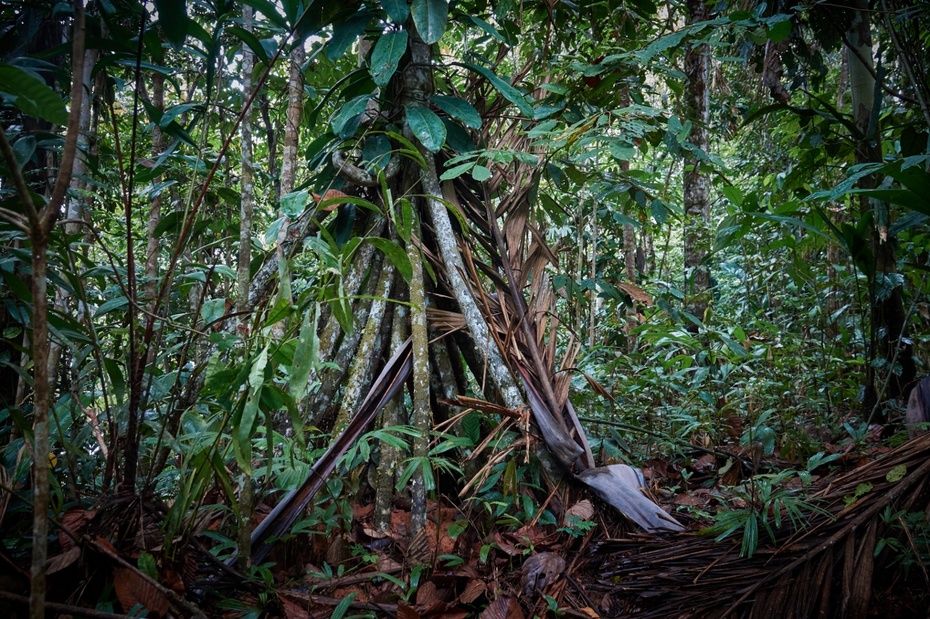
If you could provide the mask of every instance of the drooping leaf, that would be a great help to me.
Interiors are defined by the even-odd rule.
[[[372,97],[369,93],[354,98],[345,103],[342,107],[333,117],[330,122],[333,132],[339,137],[344,139],[352,136],[358,127],[360,119]]]
[[[280,199],[280,209],[283,214],[292,219],[296,218],[301,215],[304,211],[308,202],[310,195],[307,190],[303,190],[282,195]]]
[[[405,280],[409,283],[412,276],[412,267],[408,257],[406,251],[396,243],[388,239],[381,237],[371,237],[366,240],[379,249],[394,265]]]
[[[63,100],[49,87],[40,80],[28,72],[16,66],[0,63],[0,95],[8,95],[14,105],[27,115],[45,120],[58,125],[66,125],[68,120],[68,114]]]
[[[407,0],[382,0],[381,4],[388,16],[394,23],[399,24],[405,23],[409,16],[410,10]]]
[[[268,348],[266,345],[253,362],[248,377],[249,392],[235,433],[234,450],[240,467],[247,473],[251,471],[251,439],[254,426],[256,422],[264,379],[264,374],[268,359]]]
[[[293,364],[291,368],[289,380],[290,393],[296,401],[302,400],[309,388],[308,382],[311,370],[317,362],[319,340],[316,329],[319,316],[319,308],[315,304],[314,311],[305,312],[295,351]]]
[[[479,129],[482,124],[481,116],[471,104],[459,97],[442,95],[435,95],[429,98],[438,108],[453,118],[460,121],[467,127],[474,129]]]
[[[332,36],[326,45],[325,54],[331,60],[335,60],[341,57],[365,30],[371,18],[371,14],[366,9],[353,15],[344,21],[334,25]]]
[[[528,102],[526,96],[521,93],[507,81],[498,76],[492,71],[479,65],[465,63],[464,66],[486,78],[506,99],[512,103],[528,118],[532,118],[534,114],[532,106]]]
[[[425,43],[430,44],[437,43],[446,30],[448,17],[448,5],[447,0],[413,0],[410,7],[410,11],[419,34]]]
[[[446,129],[440,118],[428,108],[418,105],[405,106],[407,121],[412,132],[428,151],[436,153],[440,150],[446,139]]]
[[[183,45],[188,32],[188,26],[189,18],[187,12],[187,4],[186,0],[155,0],[155,4],[158,14],[158,20],[167,41],[177,48]]]
[[[260,40],[252,33],[238,26],[232,26],[225,28],[226,32],[240,39],[262,63],[267,65],[270,59],[267,51]]]
[[[387,32],[380,37],[374,47],[371,57],[371,75],[375,84],[382,88],[386,86],[395,72],[399,62],[407,48],[408,33],[404,30]]]

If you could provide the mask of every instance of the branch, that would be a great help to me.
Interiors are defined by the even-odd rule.
[[[85,34],[83,0],[74,0],[74,37],[72,55],[72,80],[70,98],[70,107],[65,142],[56,182],[49,201],[39,214],[40,223],[48,232],[54,223],[70,185],[80,132],[80,119],[84,93],[83,81],[85,57]]]
[[[39,219],[37,210],[33,201],[27,185],[17,162],[11,146],[7,140],[5,130],[0,130],[0,149],[6,162],[12,177],[18,195],[26,208],[29,226],[34,228],[38,223]],[[9,219],[10,222],[15,224],[14,220]],[[29,232],[29,227],[24,231]]]

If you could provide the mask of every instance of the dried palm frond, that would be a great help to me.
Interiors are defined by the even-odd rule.
[[[809,515],[810,527],[787,532],[776,544],[762,549],[750,558],[740,556],[740,542],[729,539],[716,543],[711,537],[688,533],[662,538],[635,537],[602,542],[597,553],[598,585],[594,586],[610,599],[610,606],[619,604],[638,617],[748,617],[752,618],[865,617],[870,611],[874,593],[897,576],[893,568],[897,558],[887,545],[877,556],[875,552],[877,540],[896,538],[906,545],[911,536],[900,512],[930,512],[930,435],[924,435],[884,455],[835,478],[823,481],[811,498],[819,508]],[[920,593],[926,610],[927,581]]]

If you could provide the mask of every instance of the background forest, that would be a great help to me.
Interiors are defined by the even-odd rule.
[[[916,389],[930,362],[930,3],[893,0],[822,2],[367,0],[196,0],[23,2],[0,3],[0,611],[9,616],[208,616],[522,618],[536,615],[678,617],[926,616],[930,549],[930,440],[903,416],[930,412],[930,391]]]

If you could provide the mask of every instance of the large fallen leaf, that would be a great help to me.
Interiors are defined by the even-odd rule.
[[[537,592],[541,595],[549,585],[562,575],[565,569],[565,560],[557,554],[548,552],[542,552],[532,556],[523,564],[521,582],[521,586],[524,594],[530,596]]]
[[[125,612],[129,613],[137,605],[149,611],[149,617],[165,617],[169,609],[168,599],[150,582],[131,569],[120,567],[114,570],[114,588],[117,596]]]
[[[624,464],[616,464],[587,470],[578,474],[577,478],[594,490],[601,498],[624,514],[625,516],[648,532],[673,531],[680,531],[684,528],[642,492],[643,481],[641,474],[636,469]]]

